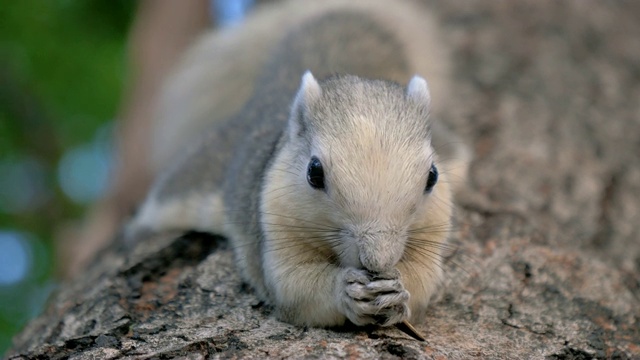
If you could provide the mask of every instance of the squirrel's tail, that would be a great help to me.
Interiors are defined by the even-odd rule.
[[[286,34],[291,28],[321,14],[335,11],[352,10],[365,12],[377,20],[401,42],[405,57],[412,72],[427,78],[434,100],[434,112],[437,116],[447,105],[444,101],[448,98],[449,64],[448,48],[439,34],[437,20],[424,5],[413,1],[357,0],[335,0],[313,1],[288,0],[270,3],[258,8],[239,26],[212,31],[204,35],[187,53],[173,73],[167,79],[158,103],[152,134],[152,169],[156,174],[177,156],[181,148],[213,123],[217,123],[239,111],[252,94],[255,81],[268,58],[269,52]],[[405,84],[409,79],[389,79]],[[364,56],[375,56],[375,49]]]

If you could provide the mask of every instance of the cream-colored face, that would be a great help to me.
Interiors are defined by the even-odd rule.
[[[435,163],[435,155],[428,141],[411,144],[390,144],[389,139],[372,127],[370,132],[363,131],[338,143],[330,139],[332,145],[325,143],[314,146],[313,152],[323,165],[325,182],[324,188],[311,195],[324,208],[328,209],[327,216],[333,225],[341,229],[341,242],[337,243],[334,247],[344,265],[376,271],[382,271],[393,267],[403,256],[409,231],[425,225],[427,205],[435,200],[434,193],[439,191],[437,183],[429,192],[425,189],[431,172],[431,168]]]
[[[289,243],[288,252],[305,252],[309,256],[328,256],[342,266],[368,269],[372,271],[383,271],[394,267],[405,256],[408,242],[420,243],[424,241],[441,243],[447,238],[442,229],[448,228],[451,211],[448,186],[442,175],[431,191],[425,191],[432,164],[438,164],[430,144],[426,141],[418,146],[391,149],[380,138],[361,136],[350,142],[344,140],[338,145],[316,144],[311,151],[312,155],[296,154],[285,160],[277,161],[268,175],[271,179],[267,184],[280,184],[264,191],[263,212],[266,234],[281,243]],[[324,186],[320,190],[309,183],[309,166],[313,156],[322,164]],[[308,244],[318,251],[304,250]],[[274,246],[279,250],[285,246]],[[431,252],[439,251],[436,246]]]

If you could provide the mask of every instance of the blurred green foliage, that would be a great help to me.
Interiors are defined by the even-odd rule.
[[[0,160],[27,157],[35,159],[43,164],[46,176],[45,183],[50,195],[39,208],[20,213],[0,213],[0,229],[10,229],[28,233],[43,241],[42,254],[35,258],[40,264],[26,280],[10,289],[0,289],[0,305],[5,311],[0,312],[0,354],[4,353],[10,343],[10,339],[38,309],[42,302],[36,296],[47,292],[33,292],[51,284],[53,268],[53,232],[64,220],[80,216],[83,208],[70,202],[60,190],[56,178],[56,167],[64,150],[89,141],[100,126],[115,117],[125,74],[126,35],[137,3],[129,0],[23,0],[6,2],[0,8]]]

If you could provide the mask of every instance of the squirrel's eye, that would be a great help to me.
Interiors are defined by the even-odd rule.
[[[325,189],[324,178],[324,174],[322,165],[319,159],[315,156],[311,158],[311,159],[308,165],[307,172],[307,180],[310,186],[316,189]]]
[[[438,171],[435,165],[432,164],[429,173],[425,188],[425,192],[431,192],[431,191],[437,182],[438,178]]]

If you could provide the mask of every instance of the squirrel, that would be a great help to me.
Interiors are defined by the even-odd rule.
[[[430,117],[432,88],[420,74],[435,78],[436,94],[444,97],[448,59],[438,42],[434,18],[419,4],[408,1],[337,0],[322,2],[283,1],[258,10],[241,26],[211,33],[200,40],[168,82],[159,109],[156,165],[165,164],[143,204],[125,230],[131,240],[140,231],[184,230],[217,233],[229,239],[240,274],[261,299],[274,306],[276,317],[292,324],[322,327],[339,326],[348,321],[359,326],[371,324],[387,326],[407,321],[421,322],[442,275],[442,258],[451,227],[454,188],[465,176],[470,154],[453,133]],[[176,142],[189,145],[187,150],[179,151]]]

